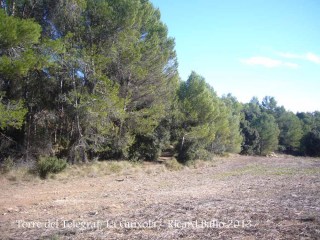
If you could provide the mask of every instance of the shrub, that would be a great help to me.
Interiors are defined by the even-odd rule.
[[[14,162],[12,158],[10,157],[6,157],[8,158],[5,158],[1,166],[1,171],[4,173],[6,173],[12,170],[14,166]]]
[[[202,142],[198,141],[199,142],[191,141],[186,141],[181,149],[181,146],[180,148],[181,144],[176,145],[176,149],[178,152],[177,158],[180,163],[185,164],[189,161],[193,161],[199,159],[205,160],[209,158],[210,153],[209,153],[204,149],[205,145]]]
[[[129,159],[132,160],[141,160],[154,161],[158,159],[161,153],[161,145],[158,139],[154,136],[147,136],[137,135],[134,144],[130,147],[129,154]]]
[[[182,169],[184,167],[175,159],[177,158],[172,158],[172,159],[165,161],[165,165],[168,170],[173,171],[178,171]]]
[[[37,163],[36,168],[37,172],[42,179],[48,178],[47,177],[49,173],[56,173],[60,172],[66,168],[67,167],[67,163],[65,159],[60,159],[56,157],[40,157],[39,161]]]

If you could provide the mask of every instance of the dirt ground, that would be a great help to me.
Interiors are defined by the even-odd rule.
[[[209,163],[205,162],[199,163],[194,167],[186,167],[180,171],[167,171],[162,164],[146,164],[140,169],[102,176],[98,175],[83,177],[61,178],[32,181],[13,181],[1,176],[0,185],[0,239],[248,239],[320,239],[320,159],[305,158],[282,156],[269,158],[261,157],[234,156],[229,158],[219,159]]]

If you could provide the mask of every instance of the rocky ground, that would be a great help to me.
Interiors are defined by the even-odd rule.
[[[258,157],[234,156],[209,162],[200,162],[193,167],[186,167],[180,171],[167,171],[162,164],[149,164],[118,173],[103,175],[56,177],[56,179],[20,181],[2,176],[0,182],[0,239],[7,239],[289,239],[320,239],[320,159],[302,158],[288,156]]]

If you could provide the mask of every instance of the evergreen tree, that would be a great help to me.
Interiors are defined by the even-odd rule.
[[[131,146],[143,136],[153,135],[172,104],[178,81],[177,62],[174,47],[174,40],[167,36],[167,29],[160,19],[160,13],[149,1],[139,0],[129,1],[125,0],[117,1],[72,0],[64,1],[40,0],[36,2],[17,0],[14,6],[14,14],[7,7],[13,7],[7,0],[3,6],[8,15],[14,15],[26,19],[20,20],[2,13],[0,29],[3,33],[1,43],[0,75],[13,80],[2,79],[2,89],[6,88],[6,97],[10,98],[14,96],[15,100],[24,99],[28,109],[28,115],[25,127],[26,152],[32,151],[35,155],[44,154],[54,154],[67,156],[73,161],[87,161],[87,155],[106,158],[117,157],[128,157]],[[35,48],[39,41],[41,27],[28,18],[34,18],[42,27],[42,42]],[[3,55],[14,48],[14,44],[20,44],[13,54]],[[18,81],[17,75],[25,81]],[[11,28],[7,27],[16,24]]]
[[[193,71],[186,82],[181,82],[178,94],[180,114],[178,121],[178,125],[180,129],[179,139],[179,143],[177,146],[179,154],[178,159],[183,162],[197,158],[197,154],[215,139],[217,128],[215,124],[219,116],[218,107],[219,109],[219,100],[214,92],[207,84],[204,78],[194,72]]]
[[[318,157],[320,157],[320,127],[316,127],[305,135],[302,140],[303,148],[305,154],[309,156]]]
[[[251,126],[250,122],[244,119],[242,119],[240,123],[241,133],[242,131],[243,141],[241,147],[241,153],[247,155],[253,155],[258,154],[261,152],[260,149],[260,136],[258,130]]]
[[[245,104],[244,105],[242,111],[242,115],[240,123],[240,127],[243,139],[242,145],[241,148],[241,153],[244,154],[254,155],[255,154],[260,154],[260,147],[261,149],[260,142],[260,135],[254,124],[253,124],[256,120],[261,114],[261,110],[258,99],[255,96],[249,103]]]
[[[280,116],[277,121],[280,129],[279,143],[283,150],[290,152],[295,152],[299,150],[300,148],[300,144],[302,136],[303,136],[302,127],[301,123],[296,115],[291,112],[286,112],[281,115]]]
[[[259,132],[260,142],[259,140],[260,148],[260,154],[262,155],[266,155],[271,152],[277,150],[278,146],[278,139],[280,131],[276,122],[273,116],[269,114],[265,113],[262,113],[253,123],[253,125],[257,130]]]
[[[303,154],[313,156],[319,156],[319,140],[320,118],[320,112],[316,112],[312,113],[297,113],[297,116],[300,120],[302,124],[303,134],[304,132],[301,142],[301,146],[300,150]]]
[[[280,131],[275,119],[272,114],[276,107],[276,101],[272,98],[265,98],[263,104],[260,105],[258,99],[254,97],[249,103],[244,105],[243,112],[243,118],[241,121],[241,127],[244,140],[242,147],[242,153],[247,154],[254,154],[265,155],[273,151],[277,150],[278,146],[278,139]]]
[[[243,140],[240,129],[241,114],[242,106],[237,100],[237,99],[230,94],[228,94],[228,95],[222,98],[222,100],[225,104],[226,108],[228,111],[228,130],[229,128],[228,140],[226,146],[226,152],[235,153],[239,153],[241,150],[241,145]]]
[[[24,131],[23,127],[25,127],[24,123],[26,115],[29,110],[28,103],[25,99],[29,96],[29,84],[30,80],[29,75],[31,71],[38,70],[42,65],[42,58],[38,53],[38,47],[41,29],[39,25],[32,20],[25,20],[14,17],[13,10],[8,11],[8,1],[3,7],[7,8],[6,11],[0,10],[0,120],[1,146],[6,146],[7,149],[0,147],[0,152],[6,151],[8,152],[11,145],[6,142],[8,141],[12,143],[22,142],[19,135],[16,130],[13,135],[10,135],[10,128],[22,129],[18,132]]]

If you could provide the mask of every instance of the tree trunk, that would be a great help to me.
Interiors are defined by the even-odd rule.
[[[182,152],[183,148],[185,140],[185,136],[183,136],[181,146],[181,150]]]
[[[15,5],[16,7],[15,0],[12,0],[12,11],[11,15],[14,16],[15,14],[15,7],[16,9]]]

